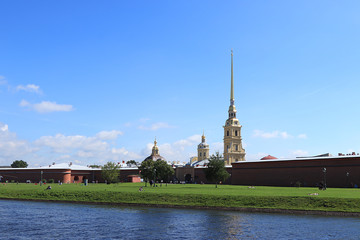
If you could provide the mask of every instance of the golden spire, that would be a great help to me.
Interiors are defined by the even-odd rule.
[[[230,99],[229,114],[229,118],[236,118],[236,110],[234,102],[234,88],[233,71],[233,50],[231,50],[231,90]]]
[[[231,105],[234,105],[234,94],[233,79],[233,50],[231,50],[231,92],[230,101]]]
[[[155,147],[157,143],[156,139],[156,136],[155,135],[154,145]]]

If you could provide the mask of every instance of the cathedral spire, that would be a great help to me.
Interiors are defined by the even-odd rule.
[[[231,163],[239,161],[245,161],[245,151],[242,146],[241,130],[241,126],[238,119],[236,117],[236,112],[237,114],[236,108],[234,102],[235,101],[234,96],[234,88],[233,65],[233,50],[231,50],[231,83],[230,100],[230,104],[228,112],[228,118],[225,123],[224,130],[224,159],[226,165],[231,165]]]
[[[230,105],[234,105],[234,93],[233,78],[233,50],[231,50],[231,88],[230,101]]]
[[[236,110],[234,102],[234,88],[233,71],[233,50],[231,50],[231,87],[230,100],[230,104],[228,114],[229,112],[229,118],[236,118]]]

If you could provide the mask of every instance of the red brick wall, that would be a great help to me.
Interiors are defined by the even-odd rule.
[[[327,168],[326,175],[327,187],[350,187],[356,185],[354,184],[360,185],[360,157],[344,158],[338,158],[319,159],[309,160],[276,161],[274,161],[233,163],[233,172],[231,182],[232,184],[245,185],[281,186],[294,186],[296,182],[300,182],[302,186],[317,186],[317,184],[324,180],[323,168]],[[346,175],[348,171],[349,176]]]
[[[32,182],[40,182],[41,178],[41,171],[43,172],[42,177],[42,178],[47,180],[52,179],[56,182],[61,181],[65,183],[68,179],[70,179],[71,174],[71,170],[65,169],[31,169],[19,169],[13,168],[15,169],[7,169],[9,170],[0,169],[0,175],[3,176],[2,182],[9,180],[9,181],[13,180],[16,182],[27,182],[25,181],[29,180]]]
[[[195,168],[195,178],[194,176],[195,182],[199,183],[203,182],[204,183],[210,183],[210,182],[206,180],[205,174],[204,172],[204,168]],[[231,176],[224,182],[222,183],[224,184],[231,184],[231,180],[232,176]],[[226,168],[227,172],[230,174],[232,174],[232,168]]]

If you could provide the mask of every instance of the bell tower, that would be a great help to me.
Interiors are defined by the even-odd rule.
[[[203,132],[202,138],[202,142],[198,145],[198,161],[199,161],[209,158],[209,146],[206,142],[205,140],[205,136]]]
[[[241,130],[241,126],[238,119],[236,117],[236,110],[234,102],[235,102],[234,97],[234,92],[233,69],[233,52],[231,49],[231,85],[230,100],[230,104],[228,112],[228,118],[225,123],[224,130],[224,155],[225,165],[231,165],[232,162],[241,161],[245,161],[245,151],[242,146]]]

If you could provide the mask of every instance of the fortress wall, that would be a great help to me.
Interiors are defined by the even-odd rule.
[[[328,187],[354,187],[355,185],[360,186],[360,157],[356,156],[352,157],[326,158],[317,159],[274,161],[249,162],[233,163],[233,167],[232,184],[241,185],[283,186],[295,186],[298,181],[303,186],[317,186],[320,182],[324,182],[326,177],[326,182]],[[322,171],[326,167],[326,174]]]

